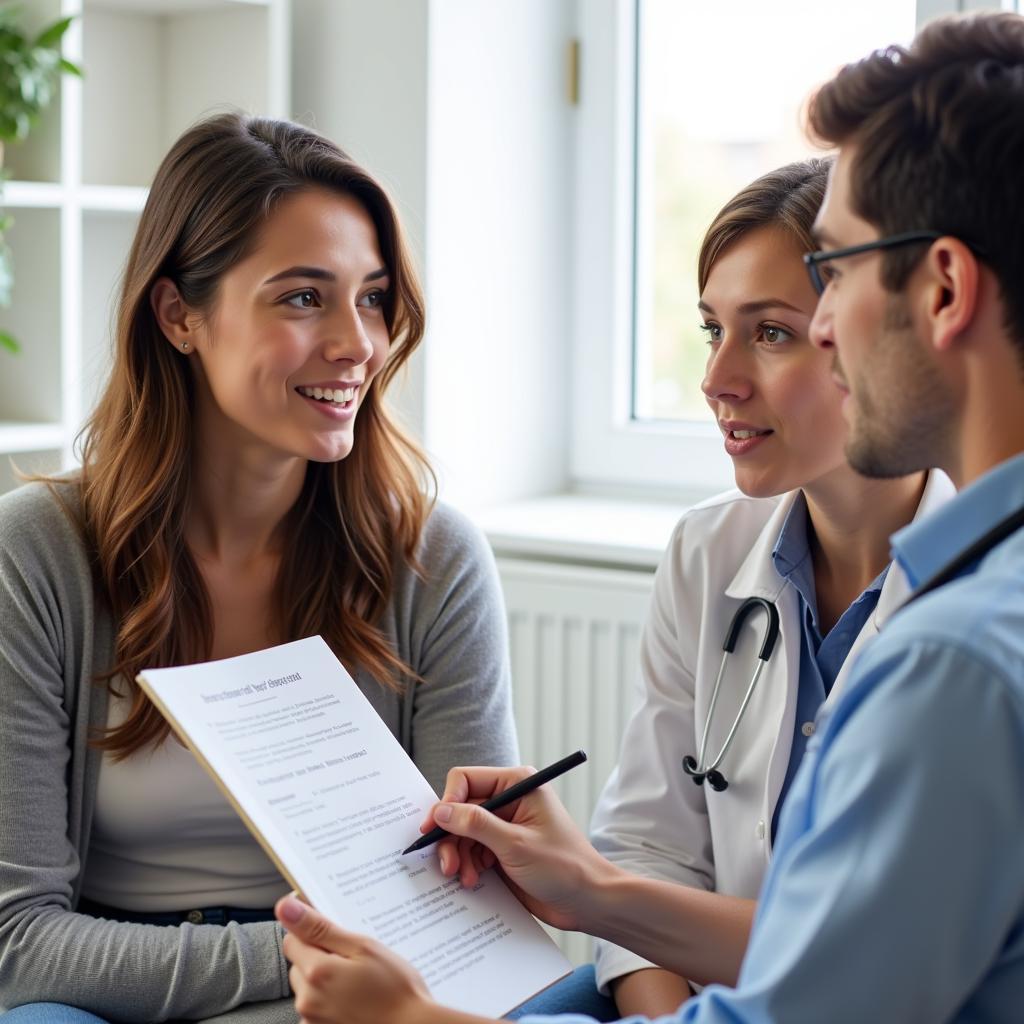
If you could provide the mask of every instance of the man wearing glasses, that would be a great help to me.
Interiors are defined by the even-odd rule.
[[[961,489],[954,501],[893,537],[896,560],[917,591],[859,659],[833,712],[821,717],[787,801],[737,989],[710,986],[680,1009],[677,1024],[1021,1022],[1024,1018],[1024,18],[1003,14],[932,23],[909,48],[884,50],[842,71],[813,101],[810,121],[817,136],[840,150],[816,230],[822,250],[804,257],[821,299],[810,330],[813,343],[835,352],[835,378],[846,395],[850,462],[868,476],[889,477],[941,466]],[[536,913],[565,927],[586,929],[671,967],[673,950],[700,937],[679,934],[672,884],[630,876],[599,858],[544,787],[520,802],[510,823],[462,803],[443,804],[435,820],[490,849]],[[473,1022],[431,1002],[413,974],[382,947],[350,935],[290,902],[280,908],[300,1012],[312,1021]],[[465,769],[450,795],[484,797],[502,769]]]

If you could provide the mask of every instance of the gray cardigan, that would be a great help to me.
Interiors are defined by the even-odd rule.
[[[79,1006],[109,1020],[137,1022],[210,1018],[239,1007],[231,1019],[294,1020],[290,1002],[266,1003],[290,996],[279,926],[272,923],[162,927],[117,923],[75,914],[87,854],[101,754],[87,744],[89,728],[106,724],[107,690],[90,680],[112,663],[113,626],[108,608],[96,597],[84,544],[70,517],[43,484],[30,484],[0,498],[0,1007],[47,1000]],[[438,505],[427,523],[419,555],[426,579],[402,569],[382,625],[400,655],[425,680],[395,693],[358,672],[358,685],[435,789],[441,789],[448,767],[460,764],[505,764],[517,761],[503,606],[493,559],[481,534],[453,510]]]

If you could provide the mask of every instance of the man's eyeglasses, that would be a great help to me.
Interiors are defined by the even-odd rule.
[[[803,260],[807,268],[812,285],[819,296],[823,294],[830,278],[828,271],[823,265],[831,261],[873,251],[893,248],[913,243],[932,242],[944,236],[937,232],[931,231],[912,231],[897,234],[859,245],[825,251],[810,252],[803,255]]]

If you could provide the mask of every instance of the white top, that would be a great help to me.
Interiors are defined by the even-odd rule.
[[[183,911],[201,907],[224,906],[252,909],[268,908],[291,889],[193,754],[172,736],[157,748],[147,747],[118,762],[105,755],[100,770],[96,805],[82,894],[88,899],[129,911]],[[113,698],[109,704],[108,724],[115,727],[126,717],[131,701]]]

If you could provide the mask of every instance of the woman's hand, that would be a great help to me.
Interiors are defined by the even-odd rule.
[[[315,910],[292,896],[286,896],[274,907],[277,918],[287,931],[283,945],[285,955],[292,964],[289,976],[297,1013],[310,1024],[382,1024],[418,1024],[428,1017],[430,1009],[436,1007],[421,976],[405,961],[375,940],[341,929]]]
[[[482,870],[496,865],[525,908],[547,923],[564,930],[584,930],[588,896],[618,870],[595,851],[553,792],[545,785],[497,812],[487,812],[477,805],[534,773],[534,768],[452,768],[443,797],[420,827],[424,833],[438,824],[454,836],[437,844],[441,870],[447,877],[457,874],[468,889],[475,885]]]

